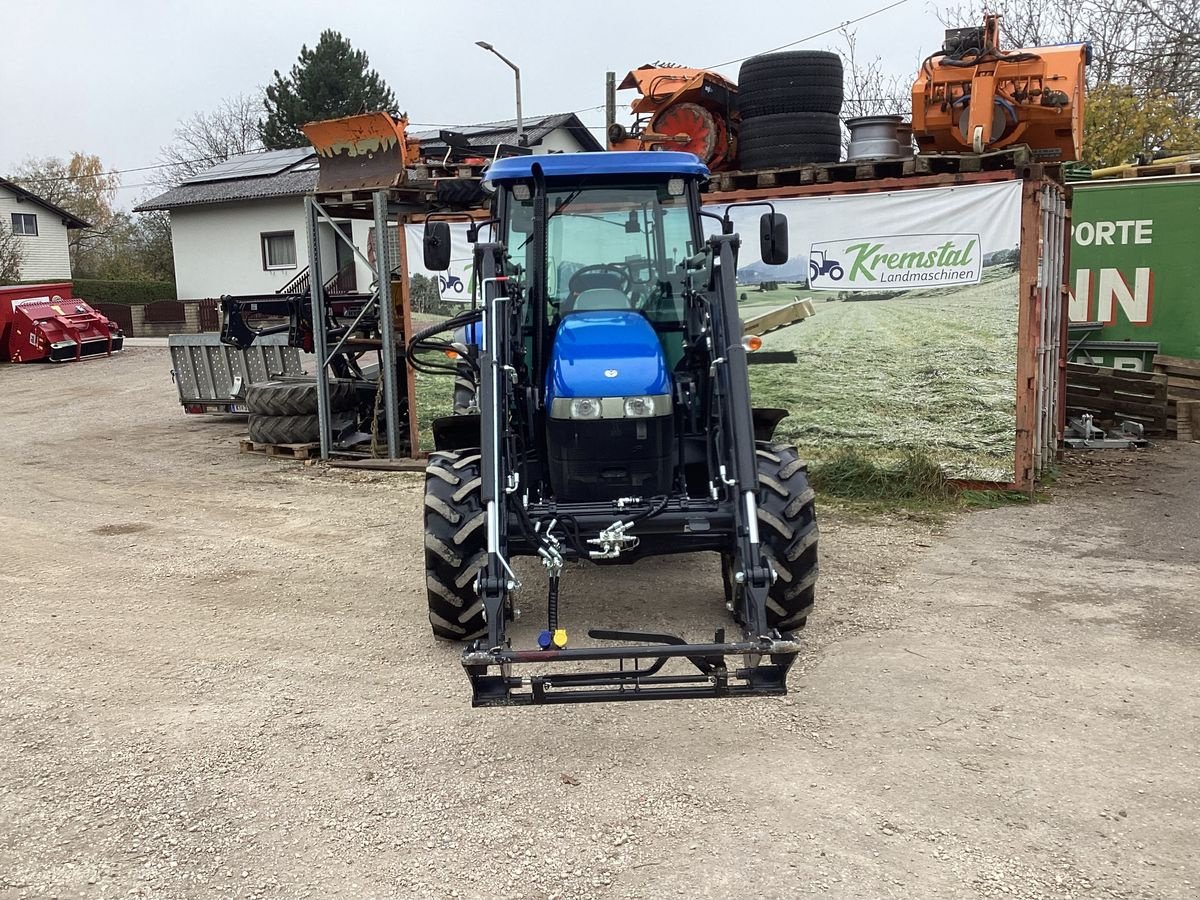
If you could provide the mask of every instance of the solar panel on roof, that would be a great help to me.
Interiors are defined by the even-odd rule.
[[[240,155],[220,163],[196,175],[184,180],[182,184],[190,184],[275,175],[316,154],[311,148],[293,148],[284,150]]]

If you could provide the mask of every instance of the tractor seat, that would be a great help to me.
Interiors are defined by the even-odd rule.
[[[614,288],[591,288],[567,299],[563,304],[562,315],[574,312],[614,310],[626,311],[632,308],[631,302],[627,295],[621,291]]]

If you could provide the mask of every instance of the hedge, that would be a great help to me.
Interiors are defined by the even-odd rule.
[[[177,299],[176,286],[171,282],[124,280],[82,279],[76,278],[72,280],[75,296],[90,302],[112,302],[133,305],[150,303],[157,300]]]

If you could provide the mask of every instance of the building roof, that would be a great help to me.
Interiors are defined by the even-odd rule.
[[[4,178],[0,178],[0,188],[4,188],[12,193],[20,200],[33,203],[60,217],[67,229],[82,229],[92,227],[91,223],[84,220],[62,208],[41,198],[17,184]]]
[[[178,186],[135,207],[135,211],[141,212],[220,203],[303,196],[315,190],[317,179],[316,152],[308,148],[302,149],[246,154],[232,158],[186,180]],[[563,113],[525,121],[522,128],[529,147],[541,143],[547,135],[560,128],[568,131],[585,150],[600,150],[604,149],[574,113]],[[471,145],[516,144],[516,120],[509,120],[452,129],[466,135]],[[439,131],[413,132],[412,137],[421,141],[423,150],[432,154],[444,152],[446,147],[439,139]]]
[[[537,146],[554,130],[563,129],[573,136],[584,151],[602,151],[604,147],[574,113],[563,113],[523,121],[523,135],[528,146]],[[499,144],[517,144],[516,120],[512,119],[458,128],[444,129],[465,135],[472,146],[481,146]],[[447,148],[440,140],[440,129],[414,133],[414,137],[420,140],[424,151],[435,153],[439,150],[443,151]]]
[[[708,177],[708,168],[691,152],[667,151],[648,153],[641,151],[615,151],[611,152],[521,156],[499,159],[492,164],[485,176],[487,181],[500,182],[531,178],[533,165],[539,165],[546,177],[593,175],[655,175]]]

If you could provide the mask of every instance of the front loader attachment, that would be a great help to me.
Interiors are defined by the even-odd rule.
[[[375,112],[335,119],[312,122],[300,127],[317,152],[319,164],[318,192],[382,190],[398,186],[406,180],[406,169],[415,164],[419,156],[419,142],[409,140],[406,135],[407,117],[393,119],[387,112]]]
[[[712,643],[691,644],[674,635],[594,629],[588,632],[592,639],[620,642],[624,645],[536,650],[485,649],[480,642],[464,652],[462,661],[472,685],[472,705],[478,707],[653,700],[718,698],[738,696],[781,696],[787,694],[786,677],[801,646],[788,635],[726,643],[723,629],[717,632]],[[514,666],[605,662],[616,662],[616,668],[580,671],[573,666],[551,674],[514,674]],[[662,671],[671,660],[685,660],[691,667],[667,674]],[[734,657],[735,665],[731,667],[725,658]]]

